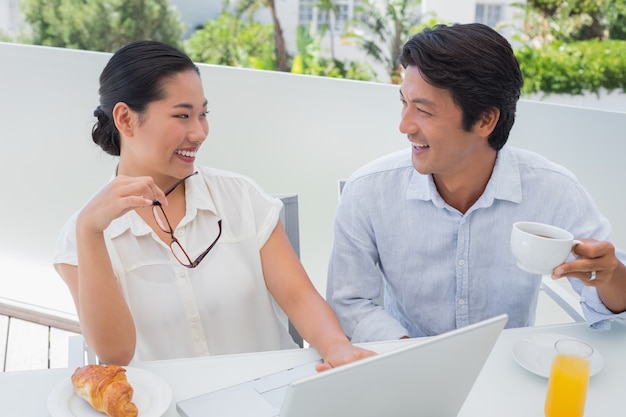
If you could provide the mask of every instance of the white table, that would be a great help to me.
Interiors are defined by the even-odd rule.
[[[626,326],[614,322],[612,331],[604,332],[588,330],[585,324],[573,324],[504,330],[501,335],[467,400],[459,417],[517,417],[543,416],[543,403],[548,379],[533,374],[519,366],[512,356],[512,348],[515,342],[525,335],[535,333],[560,333],[586,340],[601,352],[605,362],[602,371],[590,379],[586,411],[587,416],[621,415],[626,409]],[[173,400],[165,416],[176,417],[175,402],[216,389],[318,358],[317,353],[311,349],[299,349],[287,351],[219,356],[203,358],[148,362],[143,363],[138,366],[162,376],[172,388]],[[0,416],[49,416],[46,405],[48,394],[64,378],[69,378],[73,371],[67,368],[41,371],[11,372],[0,374]],[[365,346],[381,353],[405,342],[392,341],[369,344]]]

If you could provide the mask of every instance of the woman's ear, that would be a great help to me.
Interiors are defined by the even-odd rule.
[[[118,102],[114,107],[112,113],[114,123],[120,134],[126,137],[132,137],[134,134],[134,128],[137,123],[137,115],[126,103],[122,102]]]
[[[483,137],[488,137],[492,133],[496,126],[500,116],[500,110],[497,108],[492,108],[485,111],[478,120],[474,126],[474,132]]]

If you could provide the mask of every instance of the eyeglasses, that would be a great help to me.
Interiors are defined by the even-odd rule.
[[[174,235],[174,232],[160,202],[156,198],[153,202],[152,212],[157,224],[162,231],[169,234],[172,240],[169,245],[172,253],[180,264],[188,268],[196,268],[204,258],[212,249],[220,238],[222,231],[222,220],[218,220],[218,235],[208,248],[193,261],[182,246],[178,240]],[[180,180],[177,182],[164,193],[167,197],[174,189],[188,178],[199,173],[197,171]]]

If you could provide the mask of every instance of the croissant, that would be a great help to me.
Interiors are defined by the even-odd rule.
[[[123,367],[115,365],[88,365],[76,369],[71,378],[72,382],[77,394],[84,399],[96,410],[104,413],[110,417],[135,417],[139,414],[136,405],[132,402],[133,392],[133,388],[127,380],[126,371]]]

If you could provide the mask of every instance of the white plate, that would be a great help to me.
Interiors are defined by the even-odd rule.
[[[548,378],[550,373],[552,361],[555,354],[554,343],[560,339],[578,339],[565,335],[549,333],[537,333],[525,337],[516,342],[513,348],[513,356],[518,363],[527,370],[543,377]],[[595,347],[591,359],[591,365],[590,376],[597,374],[602,368],[604,363],[603,358],[599,351]]]
[[[125,367],[128,381],[132,385],[134,390],[133,401],[139,410],[138,417],[161,417],[170,405],[171,401],[171,390],[168,384],[159,376],[151,372],[139,368]],[[47,406],[52,417],[102,417],[105,415],[97,411],[86,401],[77,395],[69,377],[67,377],[53,389],[48,398]]]

